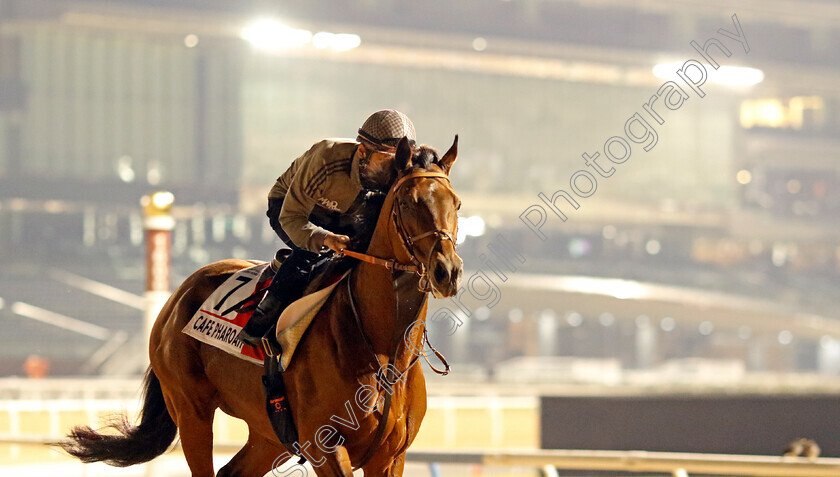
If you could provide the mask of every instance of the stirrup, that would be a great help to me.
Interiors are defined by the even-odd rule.
[[[273,358],[280,356],[282,351],[279,347],[275,347],[273,341],[270,337],[270,334],[275,330],[274,326],[266,335],[261,338],[261,343],[264,353],[268,356]]]

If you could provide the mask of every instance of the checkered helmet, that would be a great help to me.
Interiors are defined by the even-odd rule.
[[[415,129],[413,123],[404,113],[391,109],[387,109],[378,111],[370,115],[359,130],[357,140],[361,141],[364,140],[378,146],[386,146],[395,147],[402,137],[407,137],[412,145],[416,140]]]

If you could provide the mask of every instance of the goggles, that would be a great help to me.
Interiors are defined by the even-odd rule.
[[[361,127],[358,131],[359,137],[387,152],[395,152],[397,146],[401,138],[387,138],[381,140],[364,131]],[[409,140],[409,145],[413,147],[415,144],[415,140]]]

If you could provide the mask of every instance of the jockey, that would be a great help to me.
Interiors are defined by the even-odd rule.
[[[248,344],[259,348],[276,319],[291,302],[298,298],[307,284],[310,267],[326,251],[340,252],[350,244],[351,238],[345,233],[354,233],[349,229],[341,230],[340,219],[358,204],[369,190],[387,191],[396,177],[392,162],[397,144],[401,138],[407,137],[413,147],[416,138],[413,123],[405,114],[395,110],[382,110],[371,114],[359,130],[356,141],[348,139],[325,139],[315,144],[306,152],[295,160],[283,175],[278,178],[268,195],[268,214],[270,226],[293,252],[282,263],[267,292],[238,338]]]

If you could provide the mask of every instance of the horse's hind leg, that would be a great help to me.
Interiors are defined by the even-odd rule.
[[[212,417],[184,414],[184,421],[179,424],[181,442],[184,454],[193,477],[211,477],[215,474],[213,466],[213,431],[212,427],[213,421]]]
[[[197,360],[197,341],[185,344],[192,345],[192,353],[182,353],[190,347],[180,343],[176,346],[160,346],[157,353],[152,353],[151,358],[152,366],[159,379],[167,408],[178,428],[183,452],[193,477],[211,477],[215,475],[213,464],[213,421],[218,402],[217,390],[202,372]],[[185,334],[181,336],[177,339],[189,339]]]
[[[279,445],[267,440],[249,428],[249,436],[246,445],[223,467],[219,471],[216,477],[262,477],[269,472],[276,466],[279,466],[283,462],[277,462],[277,458],[282,454],[286,452],[284,448]]]
[[[201,400],[202,393],[196,389],[195,396],[190,398],[179,393],[168,393],[164,387],[164,395],[168,409],[179,430],[181,444],[185,458],[191,471],[192,477],[213,477],[215,474],[213,466],[213,422],[215,407],[205,399]]]
[[[167,302],[154,325],[150,338],[150,363],[160,382],[167,408],[179,430],[182,449],[193,477],[214,477],[213,454],[213,421],[216,409],[219,405],[218,389],[207,378],[201,356],[201,343],[180,332],[186,323],[209,292],[204,288],[212,288],[206,277],[197,272],[176,290]]]

